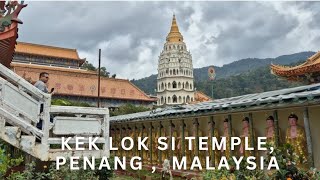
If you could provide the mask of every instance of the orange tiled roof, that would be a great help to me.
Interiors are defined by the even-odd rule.
[[[14,62],[11,62],[10,66],[16,69],[17,67],[21,68],[32,69],[39,69],[43,71],[49,70],[52,71],[69,72],[69,73],[72,72],[76,73],[85,74],[97,75],[97,72],[83,69],[60,67],[53,66],[49,66],[34,64],[30,64]]]
[[[196,91],[194,94],[194,99],[197,101],[203,102],[208,101],[212,101],[212,99],[208,96],[207,95],[200,91]]]
[[[302,64],[292,67],[287,66],[275,65],[271,64],[271,72],[276,75],[281,76],[286,76],[284,77],[292,76],[303,75],[307,73],[318,72],[320,72],[320,51],[318,52],[309,58]]]
[[[97,89],[97,77],[96,73],[89,72],[84,70],[71,69],[67,68],[59,68],[47,66],[37,65],[33,65],[18,63],[12,63],[13,70],[18,74],[29,81],[33,82],[37,81],[40,73],[44,71],[50,73],[50,78],[48,84],[48,89],[55,88],[55,94],[58,95],[80,96],[89,97],[97,97],[98,92]],[[155,101],[157,100],[148,96],[141,90],[132,84],[130,81],[122,79],[106,78],[101,77],[101,89],[100,93],[102,98],[123,99],[133,100],[148,101]]]
[[[202,92],[200,91],[196,91],[194,95],[194,102],[192,102],[192,104],[199,103],[199,102],[203,102],[212,101],[212,99],[208,96]]]
[[[82,60],[84,59],[80,59],[78,53],[76,49],[72,49],[57,47],[50,46],[44,45],[35,44],[22,42],[17,42],[15,53],[21,53],[28,54],[44,56],[51,57],[63,58],[75,60]]]

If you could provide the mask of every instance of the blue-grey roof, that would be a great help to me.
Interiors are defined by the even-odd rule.
[[[278,107],[283,106],[294,103],[302,104],[307,102],[320,103],[320,83],[316,84],[298,87],[266,92],[246,95],[228,98],[214,100],[214,101],[192,104],[162,108],[155,109],[155,110],[131,114],[116,116],[110,118],[111,122],[124,121],[130,121],[137,120],[137,121],[164,117],[168,117],[176,115],[184,115],[201,113],[206,112],[217,112],[221,111],[226,112],[231,111],[236,109],[239,110],[249,110],[255,107],[278,106]]]

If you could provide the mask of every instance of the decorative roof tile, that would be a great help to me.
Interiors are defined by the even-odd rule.
[[[246,95],[228,98],[214,100],[210,102],[204,102],[196,104],[192,104],[179,106],[179,108],[175,107],[161,108],[150,111],[125,115],[111,117],[110,119],[112,123],[127,121],[145,120],[146,118],[163,117],[173,116],[173,114],[187,115],[187,114],[192,112],[196,114],[200,113],[204,110],[214,112],[224,111],[224,113],[230,112],[235,109],[240,110],[245,110],[247,111],[254,107],[258,107],[263,108],[268,107],[268,105],[280,107],[281,106],[285,106],[291,103],[304,103],[308,101],[313,101],[317,98],[316,103],[320,103],[320,83],[311,85],[298,87],[266,92]]]

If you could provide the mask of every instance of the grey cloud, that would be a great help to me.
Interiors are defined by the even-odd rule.
[[[172,13],[176,14],[179,27],[192,54],[195,67],[199,67],[212,64],[219,65],[243,58],[250,57],[272,57],[288,53],[301,48],[299,39],[287,36],[301,24],[298,19],[299,15],[292,15],[280,12],[271,3],[247,2],[26,2],[30,5],[22,11],[20,17],[25,23],[19,27],[19,40],[34,43],[38,43],[77,49],[86,56],[89,61],[97,65],[97,50],[101,44],[108,44],[103,51],[103,64],[110,71],[124,78],[141,78],[156,73],[158,57],[163,47],[166,36],[170,29]],[[297,3],[289,2],[282,4],[287,7],[294,7],[304,12],[310,12],[312,20],[306,29],[319,30],[319,2],[310,2]],[[319,36],[315,32],[311,40],[313,47],[317,47]],[[304,37],[311,36],[306,32],[302,32]],[[195,28],[199,28],[199,33],[194,33]],[[305,49],[309,51],[318,49]],[[123,37],[130,37],[129,40]],[[215,61],[206,61],[210,59]]]

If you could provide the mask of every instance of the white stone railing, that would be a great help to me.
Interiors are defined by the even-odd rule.
[[[42,144],[47,144],[47,140],[49,135],[49,118],[50,120],[49,108],[51,101],[51,95],[42,92],[35,87],[24,79],[16,74],[12,71],[1,64],[0,65],[0,114],[4,117],[6,122],[12,125],[20,128],[22,132],[33,135],[41,139]],[[36,126],[40,119],[43,119],[42,130],[38,129]],[[40,112],[40,106],[43,106],[43,110],[44,111]]]
[[[88,139],[90,137],[98,138],[96,143],[101,144],[102,149],[93,153],[96,157],[100,156],[109,156],[109,110],[105,108],[100,108],[65,106],[51,106],[51,95],[42,92],[24,79],[16,74],[11,70],[0,64],[0,136],[7,142],[44,161],[53,160],[57,156],[69,155],[66,153],[74,153],[73,151],[67,152],[59,152],[59,149],[51,149],[51,145],[60,144],[61,146],[62,137],[70,137],[75,138],[80,136]],[[37,129],[37,123],[42,119],[42,129]],[[41,140],[41,145],[36,145],[36,139]],[[74,138],[69,143],[74,144]],[[29,136],[22,135],[21,131]],[[42,105],[42,112],[39,111]]]
[[[89,138],[97,138],[96,144],[102,144],[101,150],[94,152],[87,152],[98,156],[110,156],[109,147],[109,110],[106,108],[79,107],[69,106],[52,106],[50,109],[50,113],[53,118],[53,122],[51,128],[52,131],[48,140],[49,145],[57,144],[55,145],[61,145],[62,137],[69,137],[73,138],[69,142],[69,144],[76,144],[75,137],[83,137],[86,145]],[[53,160],[57,155],[53,154],[49,156],[49,160]],[[59,152],[59,149],[56,150]]]

